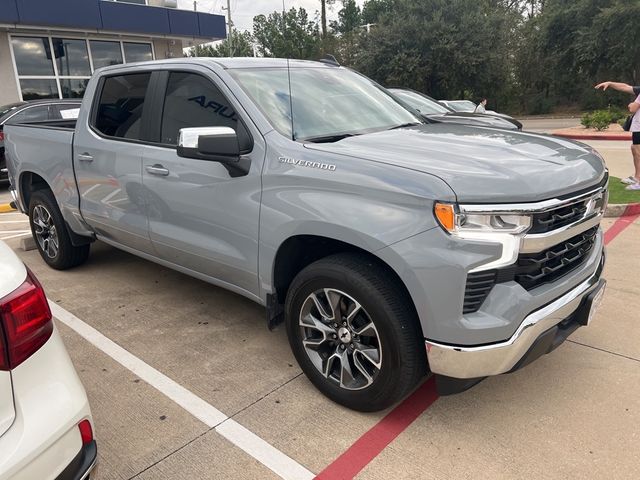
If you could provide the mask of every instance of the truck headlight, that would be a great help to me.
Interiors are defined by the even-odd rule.
[[[478,212],[468,213],[454,204],[446,203],[436,203],[434,209],[435,215],[441,227],[450,234],[462,237],[481,239],[483,234],[503,234],[518,235],[527,231],[531,226],[531,217],[528,215],[519,215],[499,213],[480,213]]]

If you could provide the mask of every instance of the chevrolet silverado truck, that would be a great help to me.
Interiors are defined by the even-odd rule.
[[[209,59],[191,58],[107,67],[96,72],[88,84],[78,119],[4,127],[12,194],[18,207],[29,216],[33,235],[43,260],[54,269],[68,269],[87,261],[91,242],[97,240],[244,296],[266,307],[268,327],[284,322],[292,351],[308,379],[329,398],[350,408],[366,411],[382,410],[403,398],[431,371],[442,394],[460,392],[488,376],[512,372],[552,350],[577,328],[590,322],[603,293],[604,239],[599,225],[607,202],[608,172],[601,157],[588,146],[553,137],[499,129],[446,124],[426,124],[376,83],[354,71],[329,63],[262,58]]]

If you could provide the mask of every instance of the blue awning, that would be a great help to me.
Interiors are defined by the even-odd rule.
[[[132,34],[163,35],[174,37],[190,37],[204,39],[226,39],[226,25],[224,16],[167,8],[101,0],[0,0],[0,23],[35,26],[113,31]]]

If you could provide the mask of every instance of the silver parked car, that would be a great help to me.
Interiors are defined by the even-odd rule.
[[[449,108],[457,112],[475,113],[477,106],[476,104],[468,100],[440,100],[440,103]],[[506,119],[518,125],[518,129],[522,129],[522,123],[512,117],[508,115],[496,112],[492,110],[486,110],[483,114],[487,115],[501,118]]]
[[[503,128],[511,130],[522,130],[522,124],[515,120],[511,120],[495,116],[471,112],[459,112],[443,105],[434,99],[417,91],[405,88],[389,88],[388,90],[397,97],[401,102],[418,111],[425,120],[431,123],[452,123],[499,128]]]

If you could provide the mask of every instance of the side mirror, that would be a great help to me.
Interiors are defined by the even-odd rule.
[[[240,142],[235,130],[229,127],[199,127],[180,129],[177,149],[177,153],[180,157],[212,161],[222,163],[232,176],[239,176],[248,174],[250,164],[250,159],[241,159],[241,154],[246,153],[241,151]]]

